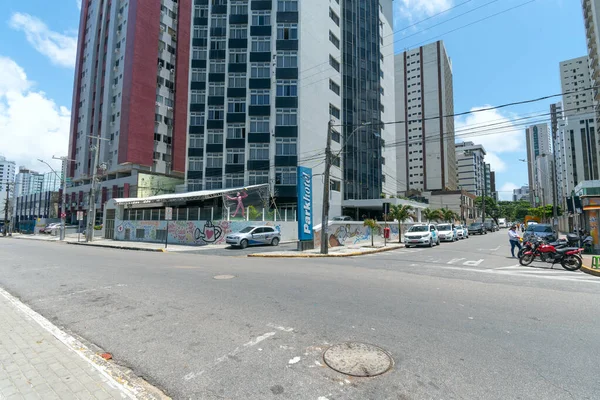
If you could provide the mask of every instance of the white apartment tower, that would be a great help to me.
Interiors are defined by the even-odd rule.
[[[393,50],[393,15],[392,0],[332,1],[315,0],[241,1],[241,0],[195,1],[193,8],[189,92],[189,111],[186,181],[188,191],[224,189],[269,183],[279,207],[295,207],[297,200],[297,166],[312,167],[314,176],[323,174],[328,122],[333,120],[332,149],[334,155],[331,177],[331,215],[339,215],[344,200],[379,198],[382,191],[395,195],[395,168],[384,165],[395,161],[394,126],[379,123],[394,120],[394,58],[382,55]],[[323,184],[315,178],[313,189],[315,220],[319,220]]]
[[[596,103],[600,102],[600,89],[596,86],[600,85],[600,28],[600,1],[596,0],[581,0],[582,4],[588,54],[588,62],[590,74],[591,86],[595,88],[592,91],[594,99]]]
[[[538,185],[541,180],[539,176],[542,170],[538,162],[538,158],[543,158],[543,171],[550,170],[550,167],[545,164],[551,162],[552,153],[551,144],[551,136],[549,131],[548,124],[536,124],[526,128],[527,158],[529,185],[532,195],[532,203],[537,205],[541,204],[539,197],[542,191],[551,193],[551,186],[542,188]]]
[[[0,220],[4,220],[5,215],[5,211],[7,196],[7,188],[8,190],[8,197],[9,199],[13,197],[14,191],[15,166],[15,162],[7,160],[5,157],[0,155]]]
[[[452,65],[442,40],[418,48],[400,53],[395,56],[395,78],[396,118],[404,122],[396,125],[397,158],[396,156],[398,192],[402,193],[449,189],[454,190],[458,187],[455,153],[454,118],[448,116],[454,114],[453,94]]]
[[[591,80],[590,69],[588,63],[588,57],[586,56],[560,62],[560,69],[561,87],[563,95],[563,110],[564,116],[568,117],[576,114],[589,113],[594,111],[594,101],[593,92],[590,88],[591,84]]]
[[[486,184],[486,169],[485,158],[486,152],[483,146],[469,142],[457,143],[455,149],[457,170],[458,184],[459,188],[468,192],[476,196],[484,196],[484,188]],[[491,191],[486,195],[491,196]]]

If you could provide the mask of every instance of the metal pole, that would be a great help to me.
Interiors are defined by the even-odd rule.
[[[86,241],[91,242],[93,241],[94,227],[95,223],[96,211],[96,187],[97,172],[99,159],[99,154],[100,136],[95,136],[96,142],[94,147],[95,151],[94,159],[92,167],[92,177],[89,203],[90,201],[90,211],[88,214],[88,226],[86,238]]]
[[[553,174],[553,180],[552,178],[553,187],[553,221],[552,225],[556,228],[558,225],[558,204],[557,206],[558,201],[557,184],[556,179],[557,181],[556,170],[556,163],[554,158],[551,162]]]
[[[575,201],[575,191],[573,190],[571,194],[572,205],[573,209],[574,228],[576,233],[579,235],[578,220]]]
[[[485,213],[486,197],[487,193],[486,188],[486,175],[487,177],[486,171],[485,164],[483,165],[484,169],[483,174],[484,172],[484,177],[483,182],[484,180],[483,189],[482,208],[482,225],[486,224],[485,223]],[[482,229],[485,229],[483,226]]]
[[[328,124],[325,154],[324,181],[322,212],[321,235],[321,254],[328,254],[328,248],[327,231],[328,225],[329,203],[330,181],[331,157],[331,147],[332,137],[333,121],[329,120]]]
[[[67,161],[66,157],[62,157],[62,189],[61,212],[61,228],[60,241],[65,240],[66,232],[65,233],[66,225],[66,207],[65,209],[66,203],[66,188],[67,186],[66,181],[67,169],[66,167]]]
[[[10,181],[9,183],[7,179],[6,186],[6,191],[5,210],[4,221],[3,236],[7,236],[8,224],[8,211],[9,207],[10,189]]]
[[[165,250],[168,246],[168,238],[169,226],[169,222],[167,219],[166,224],[166,229],[165,246]]]

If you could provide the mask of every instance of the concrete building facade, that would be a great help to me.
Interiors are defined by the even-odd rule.
[[[551,139],[548,124],[536,124],[526,128],[527,158],[527,163],[529,183],[531,190],[531,202],[535,205],[540,205],[539,196],[542,191],[551,193],[550,187],[543,188],[538,186],[542,180],[539,175],[541,172],[540,166],[544,165],[544,170],[551,168],[546,165],[552,156]],[[540,157],[545,159],[538,163]]]
[[[486,185],[491,188],[489,177],[486,182],[486,169],[485,158],[486,152],[483,146],[469,141],[455,144],[457,177],[459,188],[473,194],[478,197],[483,196]]]
[[[515,201],[522,201],[520,200],[530,201],[530,193],[529,186],[523,186],[517,189],[513,189],[513,195],[512,200]]]
[[[7,198],[10,199],[14,196],[15,163],[16,162],[8,160],[3,156],[0,155],[0,220],[3,221],[5,216],[5,208],[7,204]],[[9,201],[9,213],[10,211],[10,200]]]
[[[396,114],[401,123],[396,124],[396,134],[397,150],[396,165],[398,180],[398,192],[402,194],[414,191],[456,190],[458,186],[456,161],[455,156],[454,118],[445,116],[454,114],[452,71],[452,65],[442,40],[416,49],[400,53],[395,56]]]
[[[562,98],[562,105],[564,116],[572,116],[578,114],[594,112],[594,92],[590,90],[591,82],[591,77],[588,57],[585,56],[560,62],[559,66],[560,70],[561,87],[563,95]]]
[[[600,45],[600,1],[596,0],[581,0],[582,5],[586,38],[588,53],[588,63],[590,75],[590,79],[592,90],[594,100],[596,104],[600,103],[600,91],[598,87],[600,84],[600,51],[598,46]]]

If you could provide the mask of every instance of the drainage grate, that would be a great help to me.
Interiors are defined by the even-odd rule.
[[[390,355],[384,350],[379,347],[368,344],[356,342],[350,342],[334,345],[327,349],[323,355],[323,359],[328,366],[338,372],[348,375],[358,377],[373,377],[387,372],[393,366],[393,361]]]

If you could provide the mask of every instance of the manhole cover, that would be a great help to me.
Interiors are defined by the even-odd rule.
[[[376,346],[368,344],[355,342],[349,342],[332,346],[326,350],[323,356],[325,363],[331,368],[341,373],[352,376],[359,377],[370,377],[379,375],[388,371],[392,366],[393,361],[386,351]]]
[[[220,280],[224,280],[236,278],[235,277],[234,275],[218,275],[213,277],[215,278],[213,279]]]

